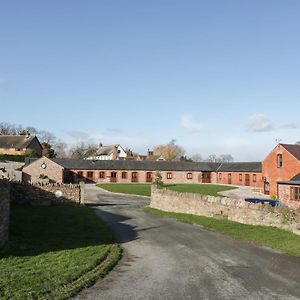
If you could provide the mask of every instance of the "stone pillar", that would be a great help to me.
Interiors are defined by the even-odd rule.
[[[84,205],[85,203],[85,184],[82,180],[79,184],[80,188],[80,196],[79,203]]]
[[[1,247],[8,241],[9,235],[9,228],[10,208],[10,194],[9,185],[4,183],[0,181],[0,247]]]

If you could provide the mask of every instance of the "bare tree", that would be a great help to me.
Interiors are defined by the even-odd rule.
[[[233,156],[229,154],[222,154],[218,156],[214,154],[210,154],[206,160],[208,162],[213,162],[217,163],[226,162],[233,162],[234,160]]]
[[[69,153],[70,158],[77,159],[82,159],[91,156],[95,153],[98,148],[98,146],[94,144],[89,144],[82,142],[81,143],[76,145],[70,149],[70,155]]]
[[[221,162],[220,158],[216,155],[214,154],[212,154],[208,156],[206,160],[208,162],[215,162],[213,163],[217,162]]]
[[[230,154],[221,154],[219,157],[222,163],[223,162],[233,162],[234,160],[233,156]]]
[[[40,142],[42,143],[46,143],[52,145],[56,142],[56,138],[55,135],[48,131],[42,130],[40,131],[38,131],[37,136]]]
[[[198,154],[195,154],[191,156],[192,161],[197,162],[202,162],[203,160],[202,156]]]
[[[59,140],[59,141],[56,142],[53,147],[55,151],[57,159],[58,158],[63,158],[67,157],[67,148],[68,148],[67,144]]]

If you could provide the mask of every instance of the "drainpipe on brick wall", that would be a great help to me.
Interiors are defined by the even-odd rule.
[[[223,163],[224,162],[222,162],[219,167],[218,167],[216,171],[217,177],[217,185],[219,182],[219,177],[218,172],[221,167],[222,167]]]

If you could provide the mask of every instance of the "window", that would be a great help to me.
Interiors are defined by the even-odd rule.
[[[122,172],[122,176],[121,174],[122,179],[126,179],[127,177],[127,172]]]
[[[172,179],[172,174],[173,173],[169,172],[167,174],[167,179]]]
[[[219,173],[219,180],[223,179],[222,178],[222,173]]]
[[[242,174],[239,174],[239,180],[241,183],[243,179],[242,178]]]
[[[87,174],[88,179],[89,178],[93,178],[93,172],[92,171],[88,171]]]
[[[187,179],[192,179],[193,177],[193,173],[187,173]]]
[[[282,154],[277,154],[277,168],[282,168],[283,164],[283,159]]]
[[[256,174],[253,174],[253,182],[256,182],[257,180]]]
[[[300,199],[300,187],[291,187],[291,200],[295,200],[299,201]]]
[[[106,172],[102,171],[100,172],[99,173],[99,178],[104,179],[105,177],[105,173]]]
[[[83,176],[83,172],[82,171],[78,171],[78,173],[77,173],[79,177],[82,177]]]

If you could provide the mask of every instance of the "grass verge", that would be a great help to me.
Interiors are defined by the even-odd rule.
[[[10,242],[0,251],[0,299],[65,299],[75,294],[81,289],[90,285],[97,279],[104,276],[117,262],[121,255],[121,250],[118,244],[114,243],[111,236],[103,225],[90,208],[85,207],[63,206],[35,207],[18,205],[11,208]]]
[[[231,221],[187,214],[179,213],[167,212],[147,207],[145,210],[158,216],[172,218],[176,219],[176,220],[188,223],[201,225],[207,228],[230,236],[236,239],[238,239],[252,242],[258,245],[263,245],[280,250],[290,255],[300,257],[300,236],[297,235],[285,230],[273,227],[249,225]]]
[[[184,192],[199,193],[204,195],[219,196],[218,192],[237,188],[235,187],[222,185],[204,184],[166,184],[162,187],[172,190],[180,192]],[[117,193],[132,194],[146,196],[151,196],[151,184],[137,184],[131,183],[127,184],[119,183],[108,183],[106,184],[98,184],[97,186],[106,190]]]

